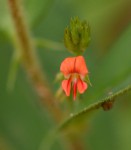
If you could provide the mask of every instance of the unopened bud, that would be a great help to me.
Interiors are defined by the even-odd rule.
[[[81,55],[86,49],[90,41],[90,30],[89,26],[86,21],[83,21],[81,22],[78,17],[73,18],[75,19],[71,19],[70,24],[65,30],[64,36],[64,40],[65,46],[69,51],[77,55]]]
[[[53,82],[57,82],[63,80],[64,78],[63,74],[60,72],[56,74],[55,81]]]

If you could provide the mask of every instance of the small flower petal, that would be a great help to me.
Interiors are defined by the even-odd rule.
[[[77,87],[77,82],[74,82],[73,89],[73,99],[75,100],[76,99]]]
[[[68,97],[70,95],[71,83],[71,79],[67,79],[69,80],[63,80],[62,83],[62,87]]]
[[[75,69],[76,71],[77,72],[82,75],[85,76],[88,72],[86,64],[83,56],[80,56],[76,57]]]
[[[87,88],[88,87],[86,82],[84,82],[80,79],[78,79],[77,84],[77,88],[79,92],[79,93],[83,94],[81,93],[85,93],[84,92]]]
[[[60,70],[65,76],[68,76],[71,72],[72,74],[74,70],[74,66],[76,57],[70,57],[68,58],[67,58],[61,63]]]

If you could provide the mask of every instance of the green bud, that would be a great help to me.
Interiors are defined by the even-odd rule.
[[[63,80],[64,79],[64,75],[60,72],[56,74],[55,81],[53,82],[58,82]]]
[[[92,86],[90,79],[88,75],[87,74],[84,80],[91,86]]]
[[[74,17],[76,18],[70,20],[70,25],[65,29],[64,36],[64,43],[66,48],[71,52],[77,55],[81,55],[86,49],[87,48],[90,41],[90,30],[89,26],[86,21],[83,21],[81,22],[78,17]]]

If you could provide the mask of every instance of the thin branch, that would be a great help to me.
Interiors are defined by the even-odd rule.
[[[17,50],[16,49],[13,53],[12,59],[11,59],[9,71],[7,83],[7,90],[10,91],[14,89],[15,82],[18,70],[21,59],[21,56],[19,51]]]
[[[44,76],[41,70],[41,68],[36,55],[35,50],[33,43],[33,41],[31,35],[30,35],[28,27],[25,21],[25,16],[24,18],[23,11],[21,5],[20,0],[8,0],[11,13],[13,22],[14,22],[16,34],[16,42],[18,43],[21,50],[22,57],[22,61],[27,73],[31,80],[39,97],[41,98],[44,103],[45,106],[55,119],[56,121],[60,121],[61,119],[62,112],[54,102],[55,100],[49,87],[47,82],[44,78]]]
[[[41,38],[36,39],[34,41],[36,46],[39,47],[47,48],[55,51],[59,51],[60,52],[61,51],[62,53],[65,49],[62,43],[53,41],[47,39]]]

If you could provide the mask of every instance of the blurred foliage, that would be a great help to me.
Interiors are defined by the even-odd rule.
[[[56,41],[63,42],[63,36],[65,27],[68,25],[69,19],[75,15],[88,21],[91,27],[91,44],[84,54],[90,73],[90,77],[93,87],[89,87],[86,93],[74,104],[74,108],[70,113],[76,113],[88,106],[90,104],[108,96],[126,87],[131,84],[131,35],[131,0],[118,0],[114,1],[102,0],[95,0],[97,1],[87,0],[80,1],[72,0],[63,1],[57,0],[56,1],[50,0],[38,0],[40,1],[33,0],[23,1],[27,21],[30,25],[32,33],[34,39],[45,38]],[[54,124],[50,116],[40,104],[32,86],[21,66],[17,68],[17,73],[16,82],[14,86],[14,90],[8,93],[6,85],[13,53],[14,48],[11,42],[13,35],[14,28],[11,20],[7,0],[0,0],[0,81],[0,149],[5,150],[38,150],[42,144],[44,150],[44,140],[54,127]],[[117,102],[113,109],[106,113],[100,111],[94,119],[90,122],[86,128],[85,136],[83,139],[87,145],[87,149],[98,150],[104,149],[108,150],[112,149],[125,150],[130,150],[131,145],[130,141],[131,137],[131,119],[129,114],[131,114],[131,92],[118,98],[122,101]],[[58,86],[53,84],[56,73],[59,72],[59,68],[61,61],[66,57],[71,55],[64,50],[57,50],[57,45],[52,51],[50,47],[50,42],[42,45],[37,49],[43,69],[46,73],[47,79],[51,82],[49,82],[55,93]],[[59,137],[52,146],[52,150],[67,149],[66,147],[63,147],[63,142]],[[63,102],[65,111],[68,109],[66,102]],[[10,34],[9,38],[6,37]]]

